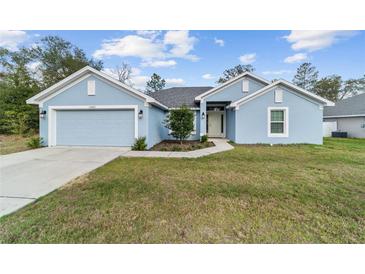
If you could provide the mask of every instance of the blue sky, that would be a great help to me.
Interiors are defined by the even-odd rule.
[[[308,61],[314,64],[320,72],[320,77],[339,73],[344,79],[361,77],[365,72],[365,35],[363,31],[36,31],[30,31],[0,32],[0,46],[16,49],[23,45],[30,45],[43,36],[50,35],[57,35],[84,49],[88,56],[103,60],[106,72],[113,74],[114,67],[124,61],[133,67],[133,80],[136,87],[142,88],[146,80],[154,71],[167,80],[169,86],[183,85],[185,86],[214,85],[219,75],[226,69],[238,64],[250,64],[254,66],[257,74],[267,79],[282,78],[291,81],[296,70],[301,62]]]

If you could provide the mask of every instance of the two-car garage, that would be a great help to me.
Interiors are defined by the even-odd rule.
[[[56,107],[51,109],[50,114],[50,140],[52,146],[132,146],[136,135],[136,109],[126,107],[120,108],[116,107],[112,108],[95,107],[93,109],[82,107],[72,107],[68,108],[64,107]]]

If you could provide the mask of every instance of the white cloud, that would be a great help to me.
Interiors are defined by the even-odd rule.
[[[100,58],[107,56],[136,57],[140,58],[145,61],[150,61],[154,59],[158,59],[161,60],[169,58],[184,58],[193,61],[197,61],[199,58],[191,53],[197,40],[195,37],[189,35],[189,31],[167,31],[162,39],[156,39],[162,33],[158,31],[137,31],[135,35],[129,35],[116,39],[103,41],[100,48],[93,53],[93,57]],[[169,60],[164,63],[155,63],[159,66],[172,66],[173,60]]]
[[[18,45],[23,42],[24,42],[27,37],[27,35],[25,31],[13,30],[15,31],[9,30],[0,30],[0,47],[3,47],[10,50],[17,50]]]
[[[147,38],[154,40],[156,38],[161,34],[161,31],[153,30],[139,30],[135,32],[137,33],[137,35]]]
[[[293,72],[290,70],[277,70],[275,71],[267,71],[261,72],[265,75],[278,75],[289,74]]]
[[[166,84],[170,86],[179,86],[184,85],[185,81],[183,79],[179,78],[166,78],[168,79],[164,79],[166,80]]]
[[[312,31],[298,30],[295,31],[291,31],[289,35],[284,37],[288,42],[292,44],[291,47],[294,51],[305,50],[311,52],[325,48],[330,46],[337,42],[341,39],[346,38],[352,36],[357,33],[353,31],[349,31],[317,30]]]
[[[246,54],[239,57],[240,62],[244,64],[250,64],[256,61],[256,53],[249,53],[251,54]]]
[[[169,51],[170,54],[175,57],[183,58],[188,59],[192,61],[197,61],[199,58],[196,56],[188,53],[194,49],[194,45],[197,41],[196,37],[190,36],[189,35],[189,31],[182,30],[184,31],[167,31],[164,36],[164,44],[172,46]]]
[[[214,79],[216,78],[212,75],[208,73],[203,75],[202,74],[202,78],[208,80]]]
[[[308,57],[306,53],[299,53],[295,54],[284,59],[284,62],[287,63],[294,63],[301,62],[307,60]]]
[[[142,62],[141,65],[143,67],[152,67],[156,68],[161,67],[172,67],[176,65],[178,63],[174,60],[156,60],[154,61],[150,60],[148,61]]]
[[[215,44],[217,44],[222,47],[223,47],[225,43],[224,40],[215,38],[214,39]]]
[[[93,55],[96,58],[101,58],[105,56],[118,56],[125,57],[129,56],[134,57],[139,57],[143,59],[154,58],[164,58],[163,45],[158,43],[153,42],[151,39],[142,37],[135,35],[128,35],[122,38],[105,41],[101,44],[101,49],[96,50]]]
[[[131,82],[133,83],[133,87],[138,88],[136,89],[141,89],[141,90],[145,89],[146,85],[146,82],[151,79],[150,78],[149,76],[141,75],[131,76]]]

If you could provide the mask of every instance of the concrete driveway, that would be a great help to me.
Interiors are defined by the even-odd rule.
[[[44,148],[0,156],[0,216],[8,214],[32,202],[36,199],[56,189],[77,177],[93,170],[99,167],[130,150],[130,148],[120,148],[73,147],[56,147],[54,148]]]

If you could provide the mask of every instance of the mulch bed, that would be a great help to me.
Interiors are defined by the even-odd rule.
[[[181,144],[180,145],[180,141],[172,140],[165,140],[161,142],[152,147],[150,150],[155,151],[191,151],[205,148],[214,146],[214,142],[208,142],[202,143],[199,141],[185,141]]]

